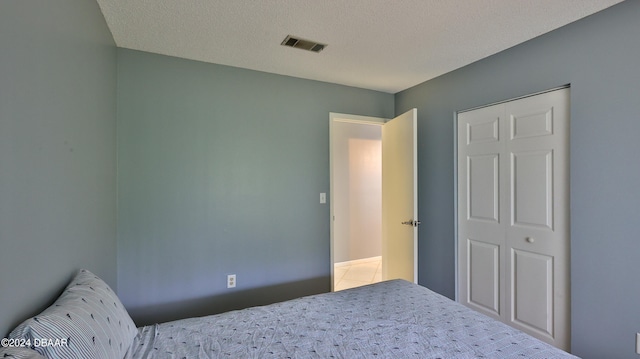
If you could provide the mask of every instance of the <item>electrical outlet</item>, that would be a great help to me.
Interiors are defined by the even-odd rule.
[[[235,274],[231,274],[227,276],[227,288],[235,288],[236,286],[236,276]]]
[[[636,353],[639,354],[640,354],[640,333],[636,333]]]
[[[326,202],[326,193],[320,193],[320,202],[321,204],[325,204]]]

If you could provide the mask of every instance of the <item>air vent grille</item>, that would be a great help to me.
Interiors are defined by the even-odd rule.
[[[324,49],[327,45],[313,41],[304,39],[290,35],[289,35],[282,41],[281,45],[310,51],[318,53]]]

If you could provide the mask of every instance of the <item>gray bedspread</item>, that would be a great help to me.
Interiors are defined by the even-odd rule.
[[[395,280],[339,292],[310,296],[285,302],[199,318],[192,318],[139,328],[139,334],[127,358],[373,358],[577,358],[528,335],[467,308],[425,288],[405,281]]]

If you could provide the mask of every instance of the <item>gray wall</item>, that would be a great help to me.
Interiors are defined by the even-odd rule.
[[[60,293],[77,269],[85,267],[101,276],[112,286],[116,286],[116,179],[115,150],[116,98],[116,48],[96,1],[2,0],[0,7],[0,333],[1,337],[21,321],[43,309]]]
[[[640,276],[638,226],[640,218],[640,168],[637,157],[640,152],[640,15],[640,1],[627,1],[602,12],[481,61],[404,91],[396,95],[396,114],[413,107],[418,107],[419,147],[419,213],[423,224],[420,228],[419,249],[419,273],[420,283],[450,297],[454,297],[454,112],[571,83],[571,129],[570,142],[571,210],[572,348],[574,353],[585,358],[635,358],[635,333],[640,330],[640,290],[636,278]]]
[[[319,192],[329,192],[329,111],[389,118],[394,112],[394,96],[389,94],[128,50],[118,49],[118,273],[119,295],[138,324],[217,312],[330,290],[329,223],[329,204],[319,204]],[[238,288],[226,289],[226,274],[237,274]]]

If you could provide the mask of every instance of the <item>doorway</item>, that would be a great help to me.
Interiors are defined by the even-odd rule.
[[[336,290],[336,277],[346,273],[334,265],[345,259],[339,252],[339,246],[345,246],[336,232],[351,233],[351,227],[359,227],[367,237],[381,238],[380,264],[372,264],[375,268],[372,281],[379,280],[402,279],[417,283],[417,245],[419,220],[417,210],[417,110],[414,108],[393,119],[375,118],[371,117],[330,113],[330,179],[331,183],[330,202],[331,235],[330,244],[332,290]],[[373,199],[371,192],[367,192],[357,208],[355,216],[344,208],[351,210],[351,204],[343,208],[342,213],[338,207],[341,199],[353,199],[350,191],[342,192],[337,188],[336,165],[339,152],[336,132],[344,123],[355,124],[357,128],[370,128],[381,134],[381,141],[376,146],[372,143],[373,138],[361,134],[343,143],[341,148],[349,148],[349,141],[357,149],[352,152],[367,153],[370,158],[373,152],[381,153],[381,160],[374,166],[365,166],[364,172],[370,172],[374,167],[377,172],[381,166],[381,179],[370,180],[364,175],[350,176],[356,192],[380,186],[381,199]],[[361,257],[347,261],[363,259],[367,262],[375,260],[377,252],[369,252]],[[352,218],[359,218],[359,225],[352,226],[352,220],[344,221],[347,213]],[[382,213],[374,215],[363,210],[374,207]],[[378,247],[367,241],[368,250]],[[370,162],[361,158],[352,162],[364,163]],[[344,226],[350,229],[344,231]],[[381,218],[380,224],[376,221]],[[372,238],[362,238],[368,240]]]
[[[379,282],[382,278],[382,123],[371,121],[355,121],[349,118],[334,118],[331,125],[332,137],[332,177],[331,194],[333,234],[333,289],[337,291]]]

